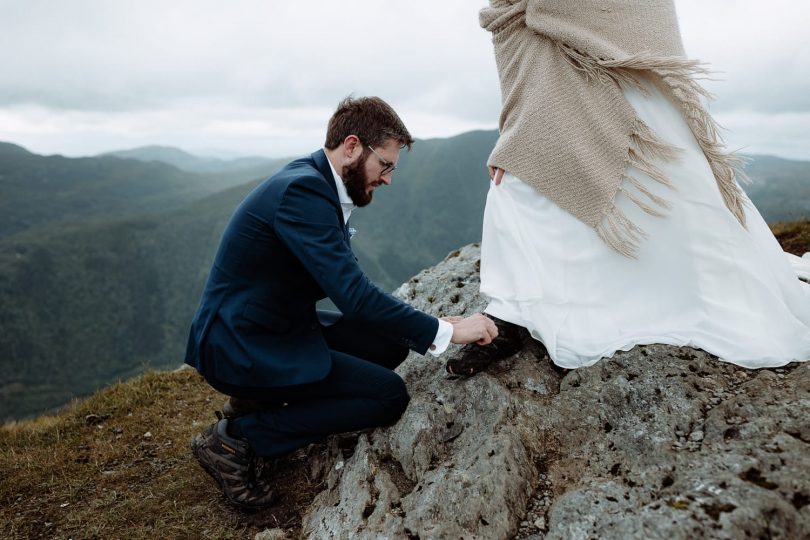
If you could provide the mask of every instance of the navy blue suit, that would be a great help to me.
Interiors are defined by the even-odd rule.
[[[391,371],[411,349],[424,355],[436,335],[439,320],[415,309],[379,289],[363,274],[351,249],[333,175],[323,150],[291,163],[254,189],[236,210],[225,231],[191,328],[185,361],[199,371],[215,388],[234,396],[271,402],[289,402],[287,408],[268,406],[268,410],[239,420],[240,427],[260,455],[278,455],[328,433],[366,427],[393,420],[391,410],[404,408],[408,398],[400,379]],[[323,407],[334,409],[324,416],[331,416],[347,402],[350,406],[343,412],[352,417],[372,404],[354,402],[358,392],[335,377],[357,378],[360,373],[386,390],[366,398],[385,401],[384,392],[398,394],[397,405],[382,415],[369,414],[370,422],[337,422],[336,430],[319,424],[313,402],[329,396]],[[316,302],[328,296],[343,314],[329,317],[316,310]],[[294,436],[287,427],[281,434],[278,425],[296,421],[308,426]],[[307,410],[299,419],[278,418],[293,415],[299,401]],[[276,444],[283,438],[291,439],[284,444]],[[336,397],[334,388],[343,388]],[[371,381],[356,381],[366,386]]]

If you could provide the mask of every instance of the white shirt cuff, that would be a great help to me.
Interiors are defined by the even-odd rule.
[[[444,352],[449,346],[453,333],[453,325],[446,321],[439,319],[439,325],[437,333],[432,345],[430,346],[429,351],[433,356],[438,356]]]

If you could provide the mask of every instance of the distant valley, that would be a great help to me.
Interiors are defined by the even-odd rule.
[[[253,187],[288,161],[253,158],[226,161],[200,158],[172,148],[150,147],[91,158],[71,159],[58,156],[39,156],[14,145],[0,143],[0,363],[0,420],[39,413],[62,404],[74,396],[85,395],[119,377],[128,377],[148,368],[180,365],[188,328],[222,230],[235,206]],[[482,214],[489,183],[484,163],[498,135],[493,131],[477,131],[446,139],[419,140],[411,153],[403,153],[393,185],[376,193],[373,204],[352,214],[352,226],[359,231],[352,243],[365,270],[377,283],[389,290],[460,246],[480,239]],[[745,188],[768,221],[784,221],[810,216],[810,163],[756,155],[748,169],[755,182]]]

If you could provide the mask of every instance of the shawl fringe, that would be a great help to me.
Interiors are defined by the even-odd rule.
[[[605,215],[601,222],[597,225],[596,230],[599,237],[607,244],[623,256],[630,258],[636,258],[636,252],[640,241],[647,237],[647,233],[637,226],[614,204]]]
[[[630,142],[626,162],[626,168],[633,167],[642,172],[656,182],[670,189],[675,189],[666,174],[653,164],[650,160],[655,157],[666,159],[674,159],[681,150],[659,139],[643,121],[637,119],[630,137]],[[614,198],[614,203],[609,207],[607,212],[595,228],[600,238],[623,256],[634,258],[640,242],[647,237],[646,232],[632,222],[616,204]],[[637,178],[626,172],[622,175],[622,184],[617,189],[643,211],[657,217],[665,217],[664,211],[671,209],[670,203],[665,199],[653,193]]]
[[[637,54],[621,60],[612,60],[593,57],[557,41],[558,49],[573,68],[584,73],[586,77],[599,83],[633,87],[647,93],[636,76],[643,71],[655,74],[683,111],[686,120],[710,166],[725,204],[739,222],[745,227],[745,197],[736,180],[747,183],[748,179],[743,170],[747,159],[725,151],[719,126],[701,103],[701,99],[714,99],[697,81],[710,72],[698,61],[670,56],[658,56],[647,53]],[[670,160],[676,157],[679,150],[658,138],[644,122],[637,118],[629,137],[626,165],[634,167],[655,181],[670,188],[675,189],[667,175],[653,164],[654,159]],[[634,258],[640,240],[646,237],[646,233],[630,221],[617,206],[615,200],[596,227],[600,238],[624,256]],[[652,193],[637,179],[625,172],[618,191],[624,193],[631,201],[648,214],[663,217],[663,211],[671,207],[666,200]],[[626,188],[631,186],[647,199]]]

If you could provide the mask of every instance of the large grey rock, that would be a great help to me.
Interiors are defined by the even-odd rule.
[[[333,452],[323,488],[304,518],[304,535],[316,538],[534,538],[565,539],[810,538],[810,364],[793,364],[782,369],[747,370],[722,362],[702,351],[664,346],[640,347],[567,374],[554,369],[540,346],[528,341],[522,352],[469,379],[451,379],[442,368],[448,354],[457,354],[457,347],[441,358],[413,355],[398,370],[408,383],[413,401],[397,425],[360,435],[355,449]],[[482,310],[486,302],[478,295],[479,249],[469,245],[399,288],[395,294],[435,315],[462,315]]]

